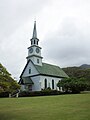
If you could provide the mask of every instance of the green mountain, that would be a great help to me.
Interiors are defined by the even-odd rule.
[[[81,78],[82,77],[86,78],[89,82],[90,80],[90,69],[88,65],[87,69],[84,65],[84,67],[80,66],[81,67],[72,67],[62,68],[66,73],[69,77]],[[82,70],[82,68],[83,68],[83,69]]]
[[[89,69],[90,67],[90,65],[86,64],[84,64],[80,66],[80,68],[85,69]]]

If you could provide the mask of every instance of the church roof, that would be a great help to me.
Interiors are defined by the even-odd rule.
[[[34,84],[30,77],[22,77],[19,83],[24,84]]]
[[[45,63],[42,63],[42,66],[36,65],[35,66],[39,73],[43,75],[51,76],[56,77],[62,77],[63,78],[64,77],[68,77],[68,75],[58,66],[53,65]]]
[[[35,67],[37,70],[39,74],[36,75],[43,75],[47,76],[60,77],[65,78],[69,77],[60,67],[55,65],[44,63],[42,63],[42,66],[33,64],[33,62],[30,60],[29,60],[26,65],[21,74],[20,78],[22,78],[22,76],[25,70],[29,63],[30,62],[32,62],[32,63]],[[31,77],[31,76],[30,75],[30,77]],[[25,78],[26,80],[26,77]],[[23,79],[24,79],[24,78],[23,77]],[[27,79],[27,81],[28,81],[28,80]]]

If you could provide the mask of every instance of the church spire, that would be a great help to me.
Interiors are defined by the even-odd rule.
[[[37,35],[36,25],[36,21],[34,21],[34,25],[32,38],[31,41],[31,45],[38,45],[39,38],[38,40]]]
[[[33,35],[32,38],[37,38],[37,34],[36,25],[36,21],[34,21]]]
[[[36,24],[36,20],[34,23],[33,34],[31,40],[30,38],[31,44],[31,45],[28,49],[28,54],[27,61],[30,60],[36,65],[38,65],[42,66],[42,61],[41,50],[41,46],[40,48],[38,44],[39,40],[37,37]]]

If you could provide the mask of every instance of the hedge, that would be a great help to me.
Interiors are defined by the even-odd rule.
[[[54,90],[50,90],[52,91],[32,91],[34,92],[30,91],[32,92],[24,91],[23,91],[19,93],[19,97],[27,97],[38,96],[42,96],[53,95],[57,95],[64,94],[62,92]]]
[[[9,97],[9,93],[7,92],[1,92],[0,94],[0,98],[7,97]]]

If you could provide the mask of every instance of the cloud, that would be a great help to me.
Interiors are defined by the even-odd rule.
[[[27,51],[27,47],[31,46],[30,45],[30,41],[28,40],[32,37],[33,23],[34,19],[36,16],[37,24],[37,31],[38,37],[40,40],[39,44],[42,48],[42,56],[44,57],[44,61],[46,62],[55,64],[60,66],[61,67],[76,65],[80,65],[84,63],[90,63],[90,54],[89,56],[90,50],[90,46],[89,48],[90,40],[90,1],[88,0],[57,0],[44,0],[46,1],[38,0],[7,0],[3,0],[1,1],[0,2],[0,61],[9,71],[13,76],[19,78],[20,74],[22,71],[26,63]]]
[[[90,50],[90,46],[89,48],[90,40],[90,35],[89,37],[90,31],[90,27],[86,25],[88,24],[86,22],[82,25],[83,29],[81,31],[80,29],[77,25],[77,21],[76,23],[75,19],[71,18],[65,18],[65,20],[63,20],[62,25],[60,25],[58,30],[52,33],[46,35],[48,36],[44,39],[48,39],[47,40],[44,45],[46,46],[44,51],[46,50],[45,54],[46,58],[48,58],[47,62],[48,61],[51,59],[53,62],[53,63],[57,64],[57,63],[63,67],[66,66],[79,65],[85,63],[86,63],[90,64],[90,54],[89,56]],[[87,30],[86,31],[86,32],[83,31]]]
[[[28,45],[30,37],[31,36],[29,32],[30,32],[29,28],[30,29],[33,25],[32,21],[33,22],[38,13],[40,13],[41,10],[44,9],[45,5],[49,3],[48,0],[43,1],[41,0],[36,1],[36,0],[17,0],[2,0],[4,1],[0,1],[0,61],[10,72],[14,77],[19,77],[21,70],[24,66],[26,61],[25,58],[27,54],[27,47],[31,45],[30,44]],[[27,42],[28,40],[28,44]],[[31,25],[32,23],[32,26]]]
[[[20,0],[19,1],[17,0],[2,0],[4,1],[0,1],[0,30],[1,34],[0,32],[0,37],[5,37],[5,38],[9,36],[15,32],[19,27],[23,25],[23,24],[28,22],[28,20],[34,19],[37,15],[38,12],[40,12],[40,9],[41,11],[47,2],[47,0],[46,1],[38,0],[39,1],[33,0],[22,0],[24,1]]]

